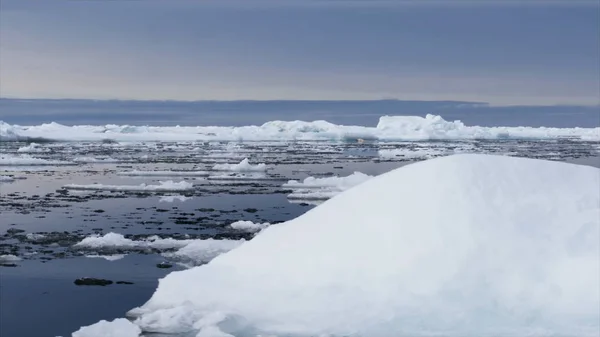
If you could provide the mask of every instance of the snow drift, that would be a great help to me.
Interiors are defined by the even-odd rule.
[[[155,293],[147,303],[129,313],[142,330],[172,333],[199,330],[199,336],[228,336],[280,335],[291,336],[489,336],[558,335],[597,336],[599,331],[600,278],[600,170],[592,167],[529,159],[483,155],[456,155],[411,164],[379,176],[338,195],[294,220],[266,228],[250,241],[200,267],[172,273],[161,280]]]
[[[363,139],[386,140],[423,140],[440,139],[444,140],[463,139],[500,139],[504,138],[549,139],[565,137],[584,140],[600,140],[600,128],[493,127],[467,126],[460,121],[447,121],[437,115],[427,115],[426,117],[412,116],[383,116],[376,127],[352,126],[338,125],[324,121],[305,122],[301,121],[272,121],[259,126],[225,127],[210,126],[180,127],[162,127],[115,125],[87,125],[67,126],[56,123],[51,123],[34,126],[11,125],[0,121],[0,141],[24,141],[41,139],[63,141],[101,141],[105,140],[126,141],[278,141],[301,140],[352,140]]]

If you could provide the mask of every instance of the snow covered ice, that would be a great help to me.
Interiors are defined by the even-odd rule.
[[[328,199],[350,188],[358,185],[372,178],[372,176],[359,172],[355,172],[347,177],[337,177],[339,176],[317,178],[313,177],[307,177],[302,182],[294,180],[290,180],[281,187],[293,189],[293,193],[289,194],[288,199],[312,200]]]
[[[102,141],[106,140],[123,141],[281,141],[304,140],[346,140],[369,139],[386,141],[395,140],[449,140],[472,139],[543,139],[570,138],[584,140],[600,140],[600,128],[501,127],[468,126],[459,121],[447,121],[437,115],[427,115],[426,117],[414,116],[383,116],[376,127],[339,125],[324,121],[271,121],[259,126],[224,127],[210,126],[187,126],[165,127],[119,125],[83,125],[67,126],[56,123],[50,123],[33,126],[10,125],[0,120],[0,141],[25,141],[35,139],[41,139],[61,141]]]
[[[598,336],[600,308],[600,170],[592,167],[530,159],[483,155],[455,155],[412,164],[373,178],[334,197],[296,219],[266,228],[250,241],[216,258],[206,265],[172,273],[161,279],[157,290],[147,303],[129,313],[141,330],[168,333],[190,333],[200,336],[320,336],[499,336],[554,335]],[[133,328],[125,337],[137,337],[140,333]]]

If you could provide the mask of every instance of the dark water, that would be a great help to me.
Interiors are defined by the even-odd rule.
[[[66,125],[83,124],[178,125],[203,125],[226,126],[255,125],[274,120],[326,120],[335,124],[375,126],[380,116],[387,115],[405,115],[424,116],[428,114],[440,115],[448,121],[461,120],[467,125],[498,126],[600,127],[600,107],[570,106],[527,106],[493,107],[481,103],[441,101],[403,101],[391,100],[369,101],[241,101],[223,102],[213,101],[191,102],[161,101],[105,101],[83,100],[30,100],[0,99],[0,119],[10,124],[33,125],[55,121]]]

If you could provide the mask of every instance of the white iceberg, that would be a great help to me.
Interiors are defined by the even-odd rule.
[[[19,257],[11,254],[8,254],[4,255],[0,255],[0,263],[15,262],[17,262],[23,260]]]
[[[226,171],[247,172],[263,172],[267,170],[266,164],[262,163],[254,165],[250,164],[248,158],[244,158],[240,163],[236,164],[216,164],[213,168],[213,170],[218,171]]]
[[[323,120],[310,122],[300,121],[271,121],[259,126],[223,127],[215,126],[177,126],[173,127],[116,125],[83,125],[67,126],[56,123],[50,123],[33,126],[10,125],[0,120],[0,141],[24,141],[38,139],[62,141],[101,141],[108,140],[129,142],[134,141],[185,141],[192,142],[231,141],[235,142],[250,141],[288,141],[303,140],[307,141],[322,140],[355,141],[359,139],[390,141],[485,139],[545,139],[568,138],[579,140],[594,141],[600,140],[600,127],[592,128],[507,127],[466,126],[460,121],[447,121],[437,115],[427,115],[426,117],[414,116],[383,116],[376,127],[338,125]]]
[[[85,255],[85,257],[90,258],[98,258],[103,259],[109,261],[115,261],[123,259],[126,255],[124,254],[114,254],[112,255]]]
[[[173,177],[177,176],[204,177],[210,174],[206,171],[147,171],[133,170],[131,171],[118,172],[117,174],[123,176],[151,176],[168,177],[173,176]]]
[[[186,181],[174,182],[171,180],[166,181],[159,181],[158,185],[147,184],[143,183],[139,185],[115,185],[93,184],[87,184],[83,185],[77,184],[68,184],[63,186],[64,189],[81,190],[113,191],[145,192],[162,192],[185,191],[190,191],[194,190],[194,185]]]
[[[199,330],[200,335],[226,333],[236,336],[272,335],[301,336],[485,336],[560,335],[597,336],[600,328],[600,188],[600,170],[592,167],[529,159],[482,155],[459,155],[434,159],[406,166],[376,177],[337,196],[293,220],[267,228],[252,240],[202,266],[172,273],[161,279],[157,290],[147,303],[129,313],[141,329],[156,332]]]
[[[0,182],[11,182],[15,180],[12,176],[0,175]]]

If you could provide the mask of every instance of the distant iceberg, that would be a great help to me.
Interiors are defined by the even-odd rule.
[[[172,273],[161,279],[157,290],[147,303],[129,313],[135,325],[145,331],[211,336],[354,336],[371,337],[404,336],[499,336],[552,335],[597,336],[600,328],[600,185],[600,170],[592,167],[530,159],[484,155],[454,155],[411,164],[371,179],[338,195],[294,220],[271,226],[261,231],[255,238],[199,267]],[[136,329],[124,336],[138,337]],[[114,323],[115,330],[124,322]]]
[[[324,121],[305,122],[301,121],[271,121],[259,126],[226,127],[210,126],[191,126],[161,127],[118,125],[85,125],[67,126],[56,123],[51,123],[34,126],[11,125],[0,121],[0,141],[20,141],[43,140],[66,141],[202,141],[278,141],[309,140],[353,141],[360,140],[400,141],[481,139],[548,139],[565,138],[595,141],[600,140],[600,127],[592,128],[509,127],[466,126],[460,121],[447,121],[437,115],[427,115],[426,117],[414,116],[381,116],[377,127],[339,125]]]
[[[213,170],[218,171],[225,171],[246,172],[263,172],[267,170],[266,164],[262,163],[254,165],[249,163],[248,158],[244,158],[240,163],[236,164],[216,164],[213,168]]]

